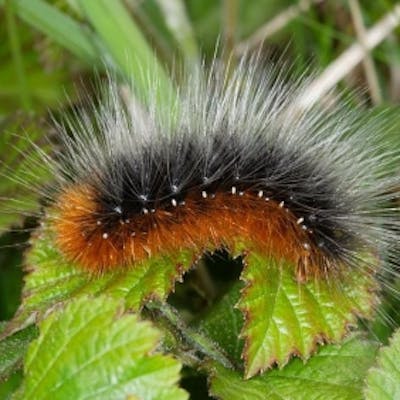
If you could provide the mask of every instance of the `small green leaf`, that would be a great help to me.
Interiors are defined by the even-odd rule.
[[[133,310],[140,308],[144,301],[151,299],[164,300],[173,289],[175,284],[192,265],[195,261],[195,256],[192,251],[183,251],[176,255],[168,255],[153,257],[144,262],[130,266],[119,268],[114,272],[108,272],[98,276],[91,275],[65,259],[55,247],[52,238],[44,230],[34,242],[33,246],[27,257],[26,263],[30,272],[26,275],[22,303],[16,315],[7,328],[6,334],[19,329],[29,323],[39,320],[47,310],[55,304],[82,294],[107,294],[112,297],[124,300],[127,308]]]
[[[368,400],[391,400],[400,398],[400,330],[397,330],[391,339],[389,346],[384,347],[379,351],[377,366],[370,369],[367,377],[366,398]]]
[[[15,371],[22,366],[22,359],[27,349],[29,344],[37,335],[36,327],[31,326],[8,337],[0,342],[0,381],[1,381],[9,377]],[[5,323],[1,323],[0,333],[3,328],[4,330]]]
[[[120,301],[103,296],[95,298],[84,296],[68,304],[64,309],[59,308],[54,311],[39,325],[40,335],[30,346],[25,362],[24,370],[25,378],[22,386],[17,395],[16,399],[77,399],[125,399],[130,398],[166,400],[187,399],[186,393],[177,387],[181,365],[171,357],[153,353],[159,344],[160,334],[150,323],[139,321],[136,315],[123,315]]]
[[[223,296],[221,300],[212,307],[195,325],[222,348],[223,348],[230,358],[239,363],[243,348],[243,341],[239,337],[243,324],[243,317],[240,311],[235,308],[235,306],[240,296],[240,291],[243,286],[241,283],[237,283]]]
[[[238,304],[245,317],[245,322],[241,336],[246,339],[243,355],[245,362],[245,376],[250,377],[269,368],[274,362],[283,367],[294,354],[306,359],[316,350],[316,343],[338,341],[345,335],[350,325],[356,325],[357,316],[369,317],[377,301],[374,290],[376,285],[374,277],[361,268],[350,271],[342,276],[339,284],[321,279],[310,280],[306,283],[298,283],[295,278],[295,267],[251,252],[246,259],[247,264],[240,277],[246,284]]]
[[[215,364],[211,368],[211,394],[222,400],[262,400],[266,399],[273,400],[361,400],[362,396],[362,386],[368,369],[374,361],[378,345],[372,342],[365,341],[358,338],[352,338],[340,345],[328,345],[321,348],[305,365],[300,359],[294,359],[282,370],[275,369],[245,381],[240,373],[229,370]]]

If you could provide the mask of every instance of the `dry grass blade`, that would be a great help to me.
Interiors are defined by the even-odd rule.
[[[365,51],[365,55],[364,57],[363,64],[368,85],[372,101],[376,105],[381,104],[383,101],[382,93],[379,85],[379,81],[376,69],[374,63],[373,59],[370,53],[367,49],[366,40],[366,29],[364,25],[360,5],[358,0],[349,0],[349,5],[352,18],[359,43],[360,43]]]
[[[320,99],[342,79],[356,66],[365,58],[366,51],[370,51],[387,38],[396,27],[400,25],[400,4],[398,4],[370,29],[365,33],[365,47],[357,42],[352,45],[337,58],[313,81],[310,84],[296,102],[296,107],[301,109],[310,107]]]
[[[269,21],[248,38],[237,45],[234,52],[238,55],[246,54],[246,52],[259,46],[269,37],[273,35],[286,26],[301,14],[309,10],[312,5],[322,2],[324,0],[300,0],[298,4],[290,6]]]

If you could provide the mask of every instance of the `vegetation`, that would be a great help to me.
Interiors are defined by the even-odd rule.
[[[158,77],[159,107],[166,96],[173,96],[179,81],[180,65],[190,69],[200,57],[209,62],[216,52],[222,59],[231,53],[234,61],[248,49],[262,52],[266,58],[287,60],[296,76],[318,71],[309,88],[317,101],[326,97],[329,90],[338,88],[355,104],[364,103],[378,112],[385,108],[394,128],[385,133],[393,147],[400,144],[398,113],[400,94],[400,6],[393,0],[363,2],[356,0],[257,0],[0,0],[0,205],[0,384],[1,399],[208,399],[393,399],[400,394],[400,348],[399,319],[400,295],[382,288],[379,307],[371,278],[357,271],[344,276],[340,289],[313,280],[299,285],[287,269],[279,269],[272,261],[254,253],[242,268],[242,258],[233,258],[222,252],[206,256],[190,271],[192,256],[189,251],[178,255],[182,270],[176,270],[176,259],[154,258],[136,268],[90,277],[63,259],[53,244],[51,236],[34,216],[41,208],[40,195],[21,183],[25,169],[30,168],[36,184],[47,184],[52,178],[25,156],[34,145],[50,154],[52,150],[47,139],[54,134],[48,121],[81,106],[83,82],[93,82],[92,87],[111,70],[132,80],[138,98],[147,99],[146,71]],[[360,307],[357,317],[354,313],[354,302]]]

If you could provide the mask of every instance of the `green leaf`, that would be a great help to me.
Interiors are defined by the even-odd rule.
[[[391,400],[400,398],[400,330],[397,330],[391,339],[389,346],[386,346],[381,349],[378,355],[377,366],[370,369],[367,377],[366,396],[366,400]]]
[[[36,327],[31,326],[1,341],[0,342],[0,381],[1,381],[9,377],[15,371],[22,366],[22,359],[27,349],[29,344],[37,335]],[[0,331],[4,329],[5,323],[1,323]]]
[[[240,296],[240,291],[243,286],[241,283],[237,283],[223,296],[221,300],[214,305],[195,325],[199,329],[205,333],[210,338],[218,344],[229,356],[234,361],[239,362],[240,360],[243,348],[243,341],[239,337],[243,324],[243,317],[241,313],[235,306]]]
[[[137,94],[147,102],[150,98],[153,105],[155,103],[161,106],[170,104],[176,94],[172,82],[160,64],[137,26],[120,0],[115,0],[111,2],[107,0],[80,0],[79,3],[84,13],[93,26],[104,43],[105,46],[119,68],[127,77],[133,81]]]
[[[377,301],[374,290],[376,285],[374,278],[362,268],[355,268],[342,276],[339,283],[320,279],[312,279],[305,283],[297,283],[295,276],[295,267],[289,263],[277,262],[255,253],[249,253],[241,278],[246,283],[238,306],[246,319],[241,335],[246,340],[243,355],[245,362],[245,376],[250,377],[276,363],[280,366],[285,365],[293,354],[306,359],[315,351],[317,343],[339,341],[346,333],[349,327],[357,323],[357,316],[370,317]]]
[[[170,0],[166,2],[162,0],[155,0],[162,11],[165,19],[166,24],[173,35],[188,64],[198,61],[199,57],[199,50],[194,35],[190,20],[189,21],[186,9],[183,0]]]
[[[69,303],[64,309],[59,308],[54,311],[39,325],[40,335],[30,346],[25,362],[24,370],[25,380],[16,397],[20,399],[98,399],[123,399],[132,398],[166,400],[187,399],[186,393],[177,387],[181,365],[171,357],[153,353],[159,344],[160,334],[150,323],[139,321],[136,315],[123,315],[120,301],[103,296],[95,298],[84,296]]]
[[[2,382],[0,380],[0,399],[5,400],[11,400],[14,392],[15,392],[20,385],[22,381],[22,372],[23,371],[19,370],[9,377],[6,381]]]
[[[183,251],[176,255],[168,255],[153,257],[144,262],[118,269],[114,272],[108,272],[98,276],[91,275],[65,259],[55,247],[51,236],[45,228],[38,236],[34,242],[31,251],[27,254],[26,264],[29,271],[25,279],[22,303],[16,315],[7,327],[6,334],[19,329],[27,324],[41,319],[44,313],[55,304],[82,294],[105,294],[125,301],[126,309],[137,310],[147,300],[151,299],[164,300],[173,289],[176,281],[181,279],[185,271],[191,267],[195,261],[195,255],[190,251]]]
[[[85,29],[78,23],[70,17],[58,10],[53,6],[42,0],[14,0],[13,3],[18,16],[30,25],[47,35],[53,40],[68,50],[82,60],[90,64],[95,62],[100,64],[99,49],[96,45],[97,39],[90,31]]]
[[[229,370],[215,364],[211,368],[211,394],[222,400],[310,400],[362,400],[362,386],[368,369],[374,361],[378,345],[372,342],[365,341],[358,338],[352,338],[340,345],[328,345],[322,348],[305,365],[300,359],[294,359],[282,370],[275,369],[267,372],[262,375],[246,380],[242,378],[240,373]]]

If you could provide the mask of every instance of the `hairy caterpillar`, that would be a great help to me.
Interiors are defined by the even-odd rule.
[[[55,158],[45,158],[55,176],[56,186],[49,196],[51,200],[49,220],[58,247],[64,255],[85,270],[96,272],[124,267],[164,252],[173,253],[189,246],[200,253],[221,248],[233,251],[240,242],[249,251],[254,249],[292,262],[300,279],[314,275],[323,276],[360,265],[363,254],[372,252],[378,259],[388,255],[397,241],[396,209],[391,202],[397,198],[399,187],[394,168],[398,155],[387,152],[376,132],[385,129],[383,118],[369,119],[362,110],[350,111],[343,105],[336,105],[327,110],[320,106],[297,109],[294,103],[307,84],[303,79],[290,83],[273,67],[262,69],[256,59],[240,61],[227,79],[226,70],[215,63],[208,73],[200,69],[187,74],[176,98],[170,99],[165,111],[157,114],[155,101],[144,109],[122,100],[116,84],[112,82],[100,104],[57,127],[65,149]]]

